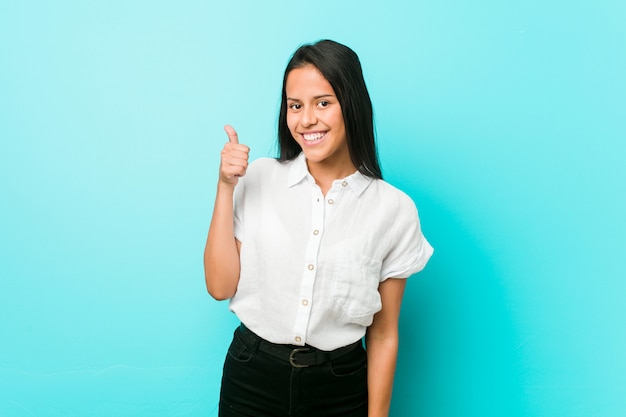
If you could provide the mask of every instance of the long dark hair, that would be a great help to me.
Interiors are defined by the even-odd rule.
[[[345,45],[329,40],[321,41],[299,47],[292,56],[285,70],[283,81],[281,104],[278,123],[278,141],[280,149],[278,161],[288,161],[296,158],[303,151],[291,134],[287,124],[286,79],[291,70],[311,64],[316,67],[333,88],[341,107],[346,133],[346,138],[352,163],[363,174],[374,178],[383,179],[378,158],[375,141],[372,103],[362,73],[362,68],[357,54]]]

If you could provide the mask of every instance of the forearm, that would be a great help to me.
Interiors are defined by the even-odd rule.
[[[392,394],[393,383],[396,365],[398,348],[398,335],[397,330],[394,333],[381,336],[368,332],[366,339],[368,366],[368,417],[388,417]]]
[[[220,182],[218,185],[214,209],[204,253],[205,280],[208,292],[216,299],[221,300],[232,297],[236,290],[240,272],[240,263],[238,247],[234,235],[233,198],[234,186],[225,185]]]

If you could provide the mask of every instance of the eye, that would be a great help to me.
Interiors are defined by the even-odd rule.
[[[292,103],[287,107],[292,110],[299,110],[301,109],[301,105],[298,103]]]
[[[329,101],[323,100],[319,102],[318,101],[318,106],[324,108],[324,107],[328,107],[329,103],[330,105]]]

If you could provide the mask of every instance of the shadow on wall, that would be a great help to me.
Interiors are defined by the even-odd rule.
[[[528,415],[524,395],[519,335],[507,301],[506,277],[498,274],[492,263],[493,255],[484,251],[473,236],[471,226],[464,224],[462,215],[411,189],[411,184],[402,184],[402,188],[410,195],[422,195],[418,203],[422,219],[427,237],[436,250],[426,270],[410,278],[404,300],[400,322],[401,341],[391,415],[402,417],[428,416],[433,417],[512,417]]]

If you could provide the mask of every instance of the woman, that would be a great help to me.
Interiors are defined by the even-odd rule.
[[[349,47],[327,40],[300,47],[292,57],[284,73],[278,132],[280,155],[277,159],[261,158],[248,165],[249,148],[240,143],[233,127],[225,126],[229,140],[222,152],[217,194],[204,257],[206,285],[210,295],[219,300],[230,299],[230,308],[242,322],[235,334],[224,365],[219,416],[251,416],[379,417],[388,415],[398,347],[398,319],[406,278],[424,268],[433,250],[422,234],[415,205],[405,194],[383,181],[375,147],[372,106],[357,55]],[[365,335],[366,351],[360,342]]]

